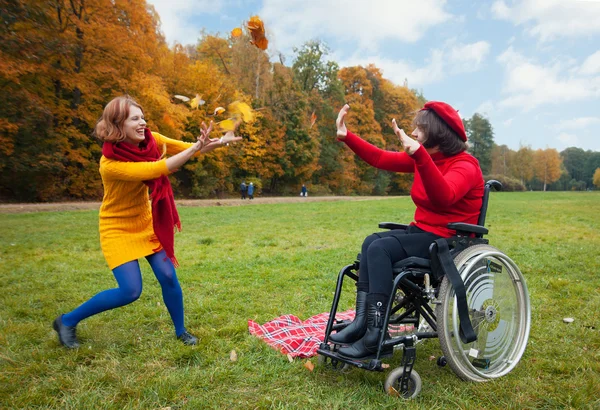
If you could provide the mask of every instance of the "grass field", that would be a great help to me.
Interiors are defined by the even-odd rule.
[[[0,215],[0,408],[50,408],[73,409],[102,408],[225,408],[365,409],[369,408],[478,409],[525,409],[600,408],[600,193],[493,193],[488,214],[489,242],[511,256],[527,279],[532,305],[531,336],[524,357],[512,373],[492,382],[480,384],[462,382],[448,367],[440,368],[428,357],[441,355],[437,339],[418,344],[416,368],[424,382],[420,397],[408,403],[382,393],[386,374],[354,369],[344,373],[318,366],[311,372],[305,368],[306,359],[289,362],[287,358],[247,332],[248,319],[263,323],[283,314],[294,314],[303,319],[329,310],[338,270],[353,261],[365,236],[377,230],[378,221],[410,222],[415,207],[408,197],[370,201],[255,205],[238,207],[180,208],[184,229],[175,236],[180,266],[178,274],[184,293],[187,328],[202,339],[198,347],[185,347],[176,340],[156,279],[143,261],[144,293],[134,304],[89,318],[77,326],[82,348],[70,352],[59,345],[50,323],[60,313],[68,311],[101,290],[115,286],[99,248],[96,211],[48,212]],[[354,307],[351,287],[343,295],[341,309]],[[400,354],[389,360],[392,369],[400,364]],[[237,351],[238,361],[230,361],[230,351]],[[563,317],[574,317],[574,323],[564,324]]]

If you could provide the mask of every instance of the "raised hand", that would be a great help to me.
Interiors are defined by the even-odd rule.
[[[336,118],[337,136],[338,138],[344,140],[347,135],[347,129],[344,121],[347,114],[350,108],[349,104],[345,104],[339,112],[337,119]]]
[[[395,119],[392,119],[392,127],[394,132],[398,137],[401,144],[405,152],[410,155],[417,151],[421,144],[407,135],[404,131],[398,127]]]

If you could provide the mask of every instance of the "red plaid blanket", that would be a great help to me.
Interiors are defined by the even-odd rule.
[[[316,351],[323,340],[326,327],[329,316],[329,312],[316,315],[303,322],[297,317],[293,315],[284,315],[262,325],[250,320],[248,322],[249,330],[250,334],[262,339],[273,348],[293,357],[307,358],[316,355]],[[353,320],[355,313],[354,309],[343,312],[336,313],[336,319],[341,320]]]

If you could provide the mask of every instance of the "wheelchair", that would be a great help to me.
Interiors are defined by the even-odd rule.
[[[527,287],[523,276],[516,264],[499,250],[491,246],[483,236],[488,233],[485,222],[490,189],[501,190],[502,184],[494,179],[485,183],[482,205],[477,225],[462,223],[452,223],[447,226],[456,232],[456,236],[435,241],[430,248],[430,259],[410,257],[393,265],[394,280],[392,293],[387,306],[377,352],[375,358],[366,360],[352,359],[337,354],[339,346],[329,340],[330,334],[347,326],[351,321],[338,321],[335,317],[345,277],[357,281],[361,254],[355,262],[342,268],[338,276],[334,297],[323,341],[317,350],[319,363],[345,369],[353,366],[370,371],[384,371],[390,366],[383,363],[383,351],[402,350],[401,364],[389,373],[384,384],[385,393],[408,399],[416,397],[422,389],[422,380],[414,368],[417,342],[438,337],[443,355],[437,361],[438,367],[448,365],[458,377],[466,381],[483,382],[506,375],[517,365],[525,350],[529,336],[531,310]],[[407,225],[386,222],[378,224],[381,229],[406,229]],[[440,244],[445,247],[446,265],[438,254]],[[411,332],[397,332],[398,328],[411,329]]]

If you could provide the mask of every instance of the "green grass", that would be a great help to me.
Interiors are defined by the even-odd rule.
[[[490,203],[488,221],[490,243],[502,250],[517,263],[527,279],[532,305],[531,335],[525,355],[514,371],[502,378],[485,384],[463,383],[448,367],[440,368],[427,358],[441,354],[437,339],[418,344],[416,368],[423,380],[423,389],[418,399],[406,403],[382,393],[386,374],[354,369],[343,374],[317,365],[312,373],[303,366],[306,360],[290,361],[247,332],[248,319],[263,323],[283,314],[294,314],[303,319],[329,310],[338,271],[356,257],[363,237],[377,230],[378,221],[410,222],[414,209],[409,197],[367,201],[257,205],[238,207],[180,208],[184,228],[176,240],[188,329],[202,339],[198,347],[185,347],[176,340],[157,282],[143,261],[144,293],[136,303],[86,319],[77,328],[83,347],[72,352],[59,346],[50,324],[57,314],[72,309],[99,291],[115,285],[101,253],[97,229],[97,212],[89,211],[0,214],[0,408],[273,408],[362,409],[366,408],[501,409],[600,408],[600,193],[526,193],[493,193]],[[353,307],[352,290],[348,284],[340,309]],[[400,364],[399,352],[389,362],[392,369]],[[238,361],[229,360],[231,350],[237,350]],[[572,324],[562,323],[564,317],[576,318]]]

